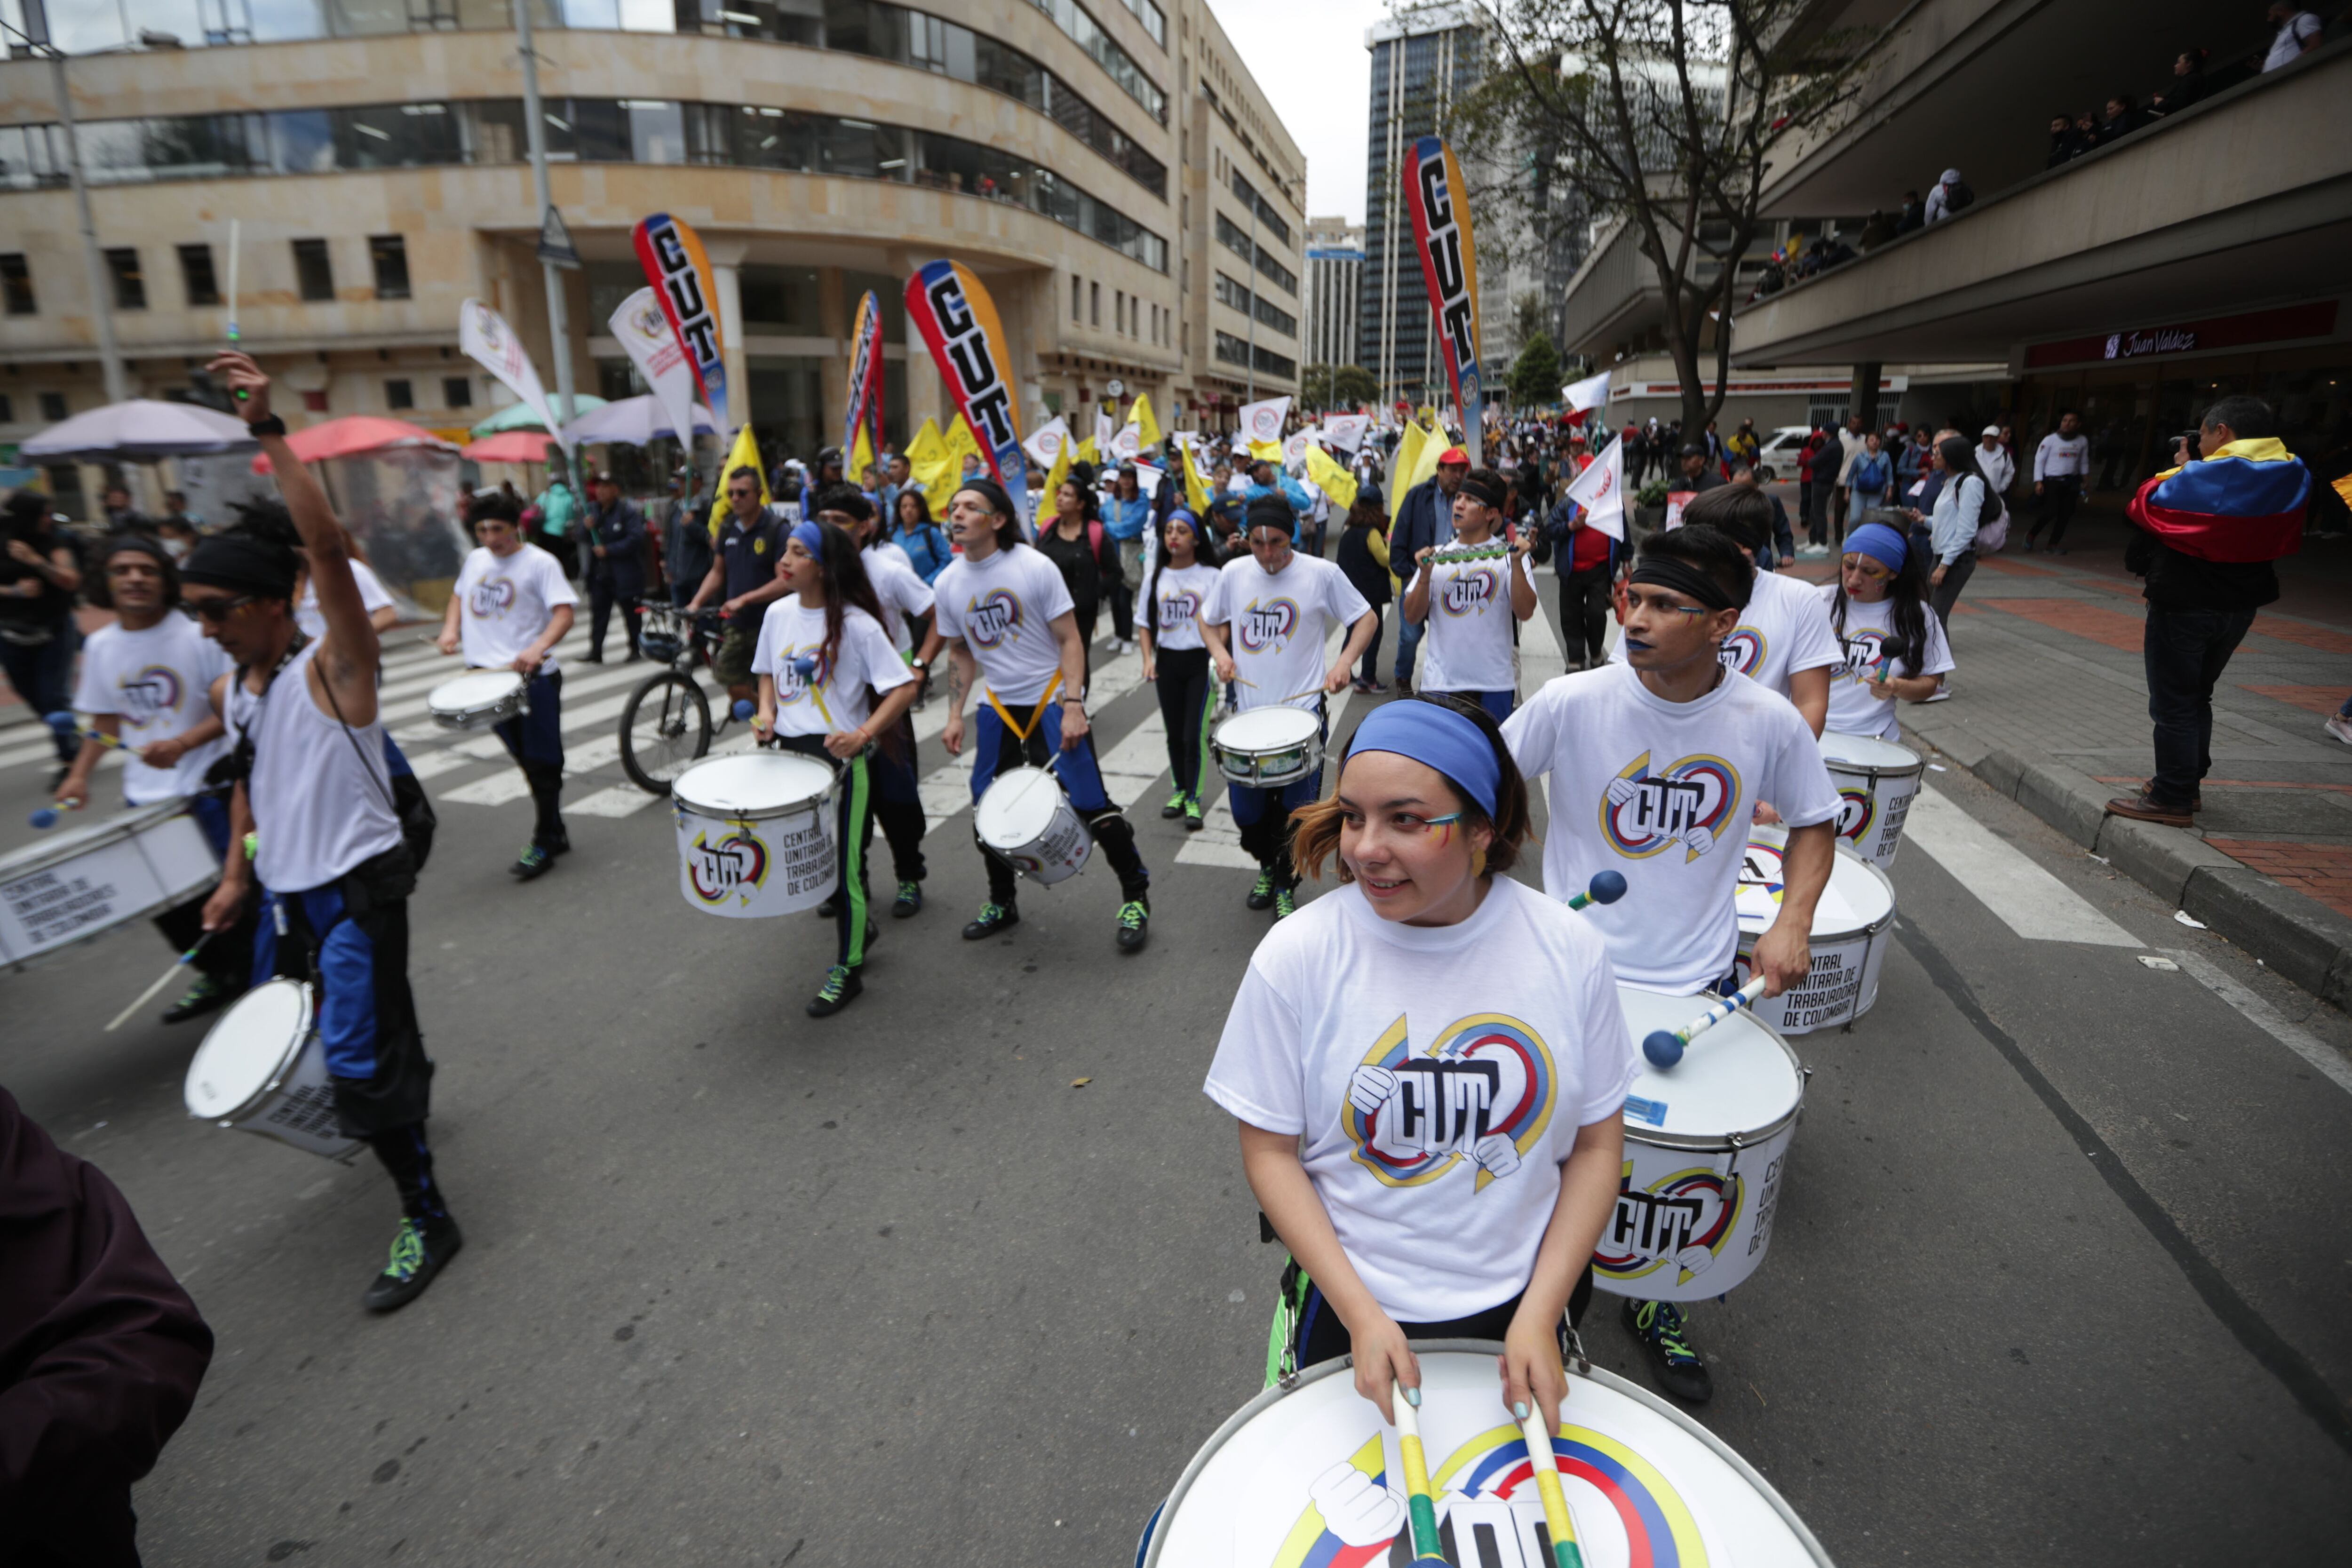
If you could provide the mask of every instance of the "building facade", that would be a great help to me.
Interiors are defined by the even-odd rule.
[[[1358,312],[1364,254],[1364,228],[1349,225],[1344,217],[1309,218],[1307,226],[1307,321],[1304,354],[1307,364],[1352,364],[1359,349]]]
[[[982,277],[998,305],[1025,425],[1104,398],[1114,378],[1182,423],[1214,419],[1249,388],[1295,389],[1303,162],[1200,0],[987,0],[947,16],[876,0],[796,5],[536,0],[536,43],[554,195],[583,264],[562,275],[575,385],[611,396],[636,389],[606,321],[642,280],[630,232],[649,213],[676,213],[699,230],[716,272],[730,384],[764,443],[803,458],[839,436],[851,317],[867,289],[884,303],[890,434],[948,409],[926,352],[908,337],[901,290],[916,266],[948,255]],[[515,46],[505,0],[448,0],[392,9],[307,0],[261,9],[227,0],[228,23],[202,32],[183,0],[124,0],[56,19],[112,319],[133,395],[204,395],[200,366],[224,337],[232,270],[242,343],[287,384],[294,420],[379,413],[459,433],[509,399],[457,352],[458,303],[478,296],[514,323],[552,391],[551,347]],[[93,304],[49,66],[19,51],[0,79],[0,445],[105,400]],[[1226,227],[1249,234],[1241,190],[1256,197],[1258,272],[1269,279],[1253,367],[1220,353],[1249,322],[1200,276]]]

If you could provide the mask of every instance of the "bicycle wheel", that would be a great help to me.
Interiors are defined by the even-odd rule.
[[[620,761],[630,779],[647,793],[664,795],[679,773],[707,753],[713,732],[707,698],[693,679],[674,669],[654,675],[632,693],[622,714],[620,729]]]

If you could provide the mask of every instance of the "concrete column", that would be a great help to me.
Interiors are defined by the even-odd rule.
[[[841,419],[847,402],[847,341],[852,326],[852,305],[847,298],[843,268],[828,266],[818,268],[820,329],[824,335],[833,340],[834,347],[820,362],[819,428],[822,445],[829,446],[838,443]],[[844,451],[845,475],[854,481],[856,476],[846,473],[849,454]]]
[[[722,354],[730,405],[719,439],[722,456],[731,447],[735,426],[756,418],[751,405],[748,362],[743,344],[743,319],[740,302],[740,268],[749,247],[742,240],[706,243],[706,252],[712,265],[718,299],[716,302],[723,342]]]
[[[1850,395],[1850,413],[1863,417],[1866,428],[1875,428],[1878,423],[1876,404],[1882,369],[1881,363],[1871,362],[1854,364]]]
[[[943,432],[952,411],[947,408],[948,398],[927,344],[910,319],[907,322],[904,340],[908,419],[908,429],[892,433],[902,446],[912,438],[926,418],[935,419]],[[888,265],[893,276],[910,277],[915,264],[912,253],[900,249],[888,253]]]

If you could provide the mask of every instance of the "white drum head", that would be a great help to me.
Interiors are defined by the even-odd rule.
[[[1819,737],[1819,748],[1825,762],[1832,766],[1843,765],[1853,770],[1890,773],[1916,773],[1923,767],[1921,758],[1908,748],[1878,737],[1826,731]]]
[[[1842,844],[1837,847],[1829,881],[1817,903],[1811,935],[1815,942],[1855,935],[1881,926],[1893,915],[1895,903],[1891,884],[1885,875]],[[1737,914],[1743,931],[1762,933],[1777,917],[1784,889],[1783,862],[1785,831],[1772,827],[1754,828],[1744,856],[1736,895]]]
[[[1239,712],[1218,727],[1213,735],[1217,743],[1235,750],[1250,752],[1273,752],[1295,748],[1311,742],[1319,732],[1319,721],[1314,711],[1290,707],[1264,707]]]
[[[761,752],[719,758],[698,763],[681,773],[672,785],[675,799],[691,812],[720,819],[774,816],[818,799],[833,785],[835,771],[825,763],[798,753]]]
[[[975,828],[983,842],[1003,848],[1014,848],[1033,844],[1048,831],[1066,799],[1057,779],[1046,770],[1026,766],[1003,773],[987,787],[975,811]]]
[[[492,706],[521,689],[525,682],[520,671],[488,669],[471,671],[435,687],[427,696],[430,708],[450,710],[468,710]]]
[[[312,1005],[309,987],[297,981],[279,978],[253,988],[226,1011],[207,1033],[194,1058],[185,1080],[184,1097],[190,1115],[208,1120],[226,1119],[253,1100],[281,1072],[309,1034]]]
[[[1753,1134],[1774,1127],[1793,1113],[1802,1099],[1802,1075],[1788,1047],[1745,1011],[1721,1020],[1689,1044],[1680,1062],[1662,1070],[1642,1058],[1642,1072],[1630,1092],[1624,1117],[1630,1135],[1652,1131],[1674,1139],[1722,1139],[1732,1133]],[[1651,1031],[1678,1029],[1700,1016],[1716,998],[1708,995],[1667,996],[1620,984],[1617,993],[1637,1050]]]

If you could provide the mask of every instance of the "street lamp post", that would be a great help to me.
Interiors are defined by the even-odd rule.
[[[78,134],[65,68],[65,54],[45,39],[26,38],[28,42],[47,55],[50,68],[56,105],[65,141],[69,182],[76,199],[81,239],[108,402],[115,405],[128,400],[131,392],[114,330],[109,275],[99,245],[79,153]]]
[[[547,159],[545,129],[528,0],[511,0],[519,40],[524,84],[527,140],[542,231],[553,206]],[[561,418],[568,421],[578,416],[570,350],[566,293],[561,268],[554,262],[542,258],[541,265],[547,300]]]

